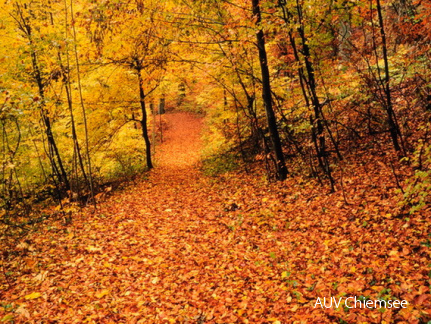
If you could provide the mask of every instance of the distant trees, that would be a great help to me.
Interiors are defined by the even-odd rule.
[[[168,48],[171,41],[165,32],[163,22],[156,16],[165,9],[161,4],[138,2],[134,4],[116,4],[111,7],[111,17],[107,17],[101,21],[94,20],[94,25],[111,25],[111,28],[107,27],[106,35],[96,41],[99,51],[100,59],[107,64],[114,64],[134,73],[136,76],[140,118],[136,119],[134,112],[129,120],[139,122],[145,144],[146,162],[148,170],[154,167],[151,156],[151,144],[149,136],[147,121],[147,99],[159,86],[164,74],[169,53]],[[108,39],[117,44],[114,46],[108,46],[104,43]]]
[[[431,6],[426,2],[376,0],[358,1],[279,0],[225,1],[163,1],[141,0],[132,2],[54,1],[10,1],[2,4],[0,23],[2,42],[0,68],[2,158],[1,195],[9,202],[20,197],[52,195],[62,204],[71,201],[89,201],[93,186],[117,180],[154,167],[151,149],[158,139],[147,126],[150,103],[166,97],[166,105],[204,113],[208,121],[205,136],[207,143],[205,154],[224,153],[240,158],[244,165],[254,160],[262,160],[269,176],[282,180],[289,174],[306,173],[336,191],[340,161],[347,160],[354,150],[366,155],[369,149],[377,146],[384,153],[389,142],[400,157],[418,149],[420,140],[427,139],[430,107],[430,54]]]

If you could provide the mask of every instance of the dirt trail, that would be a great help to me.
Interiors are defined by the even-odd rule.
[[[172,113],[165,116],[168,127],[164,142],[157,150],[156,168],[150,172],[136,185],[113,195],[100,204],[95,214],[89,208],[74,216],[71,224],[49,220],[17,247],[18,265],[9,266],[7,276],[17,281],[0,282],[0,319],[20,323],[306,323],[362,322],[390,323],[403,318],[408,322],[421,311],[428,309],[424,303],[428,270],[420,272],[416,269],[428,269],[429,259],[424,255],[430,251],[421,244],[429,231],[422,225],[427,223],[418,216],[409,229],[401,218],[390,217],[392,202],[380,203],[380,198],[375,198],[372,213],[381,208],[381,219],[375,226],[365,227],[370,218],[361,218],[360,212],[343,210],[342,197],[325,193],[309,181],[291,180],[271,184],[255,175],[230,174],[213,178],[203,176],[198,167],[202,120],[186,113]],[[386,287],[410,302],[422,294],[414,312],[356,310],[347,313],[343,310],[314,308],[316,298],[343,295],[367,296]],[[407,248],[415,244],[425,254],[411,253]],[[386,284],[387,273],[399,268],[390,283]],[[414,234],[403,240],[406,230]]]
[[[199,161],[202,144],[201,138],[202,119],[197,117],[190,113],[184,112],[167,113],[163,117],[166,122],[168,128],[165,132],[163,142],[160,146],[157,147],[157,152],[156,156],[157,166],[166,169],[176,169],[174,170],[195,166]]]
[[[203,323],[208,322],[231,323],[245,316],[255,323],[268,317],[272,311],[264,303],[278,286],[269,284],[268,277],[274,275],[273,270],[258,264],[258,245],[275,246],[274,242],[265,242],[267,238],[253,232],[253,239],[237,234],[234,227],[241,227],[241,218],[235,219],[230,214],[231,200],[240,185],[202,176],[198,169],[202,120],[186,113],[174,113],[165,115],[168,127],[164,142],[158,149],[156,169],[152,170],[147,178],[132,188],[115,194],[100,206],[94,215],[86,211],[74,217],[73,223],[65,227],[61,225],[49,227],[33,237],[31,263],[37,258],[41,268],[32,268],[22,275],[18,284],[7,292],[9,298],[18,296],[22,310],[18,318],[35,322],[88,323]],[[276,302],[280,310],[285,304],[278,295]]]

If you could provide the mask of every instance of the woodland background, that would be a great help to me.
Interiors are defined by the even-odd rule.
[[[53,217],[68,226],[85,205],[95,205],[125,183],[147,182],[147,171],[162,166],[167,155],[160,155],[154,162],[154,154],[164,143],[164,132],[175,123],[167,116],[173,111],[187,111],[203,118],[200,173],[205,177],[221,177],[235,182],[241,179],[264,179],[268,190],[281,193],[295,186],[302,203],[291,201],[300,209],[314,199],[310,192],[321,192],[335,199],[337,208],[350,208],[365,217],[357,221],[362,231],[384,226],[371,216],[377,212],[363,201],[386,205],[377,214],[394,221],[400,229],[413,220],[417,227],[402,240],[418,255],[411,267],[420,264],[421,277],[413,290],[418,306],[399,316],[405,320],[424,322],[429,318],[424,304],[429,298],[430,254],[429,223],[431,180],[431,51],[431,2],[418,0],[313,0],[245,1],[241,0],[95,1],[20,0],[2,1],[0,11],[0,127],[1,136],[0,221],[4,291],[11,289],[13,279],[20,278],[22,243],[35,227]],[[222,209],[233,213],[244,207],[237,201],[228,201]],[[10,303],[3,303],[6,321],[14,318],[8,313]],[[321,207],[323,214],[334,201],[329,200]],[[357,216],[345,216],[344,222],[352,221]],[[272,228],[266,220],[256,224]],[[26,300],[38,299],[40,295],[30,295]],[[288,277],[286,270],[281,272],[283,281]],[[333,211],[334,220],[341,211]],[[301,304],[305,298],[295,295]]]
[[[406,202],[420,208],[424,203],[429,176],[429,116],[431,101],[429,77],[430,5],[422,1],[329,1],[325,2],[299,1],[228,2],[224,1],[166,1],[162,2],[140,1],[67,2],[61,1],[4,1],[2,12],[1,88],[2,166],[1,193],[4,211],[20,209],[25,212],[36,202],[50,200],[58,202],[66,197],[75,202],[86,202],[105,184],[130,177],[152,167],[150,141],[155,146],[160,137],[160,119],[154,120],[159,107],[182,109],[207,116],[205,156],[210,160],[224,158],[221,168],[262,158],[270,177],[286,178],[287,173],[309,175],[335,190],[336,177],[334,173],[343,169],[343,161],[365,162],[369,155],[398,155],[382,161],[393,164],[394,174],[400,163],[413,165],[415,170],[405,196]],[[262,74],[258,40],[260,33],[264,36],[267,73]],[[268,120],[265,110],[269,100],[261,93],[267,82],[272,114]],[[273,124],[278,140],[273,141]]]

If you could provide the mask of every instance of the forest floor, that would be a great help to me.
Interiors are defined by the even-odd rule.
[[[296,177],[281,183],[268,183],[264,176],[230,173],[216,177],[204,176],[199,166],[200,159],[202,119],[186,113],[169,113],[164,116],[168,128],[162,144],[158,148],[156,168],[134,185],[114,193],[99,204],[96,212],[89,207],[74,215],[71,222],[51,219],[40,225],[15,247],[14,256],[2,264],[0,318],[4,322],[55,323],[375,323],[426,323],[430,318],[430,300],[431,252],[429,211],[412,216],[400,213],[390,168],[379,164],[366,175],[358,176],[359,170],[344,174],[345,193],[332,193],[308,179]],[[323,308],[315,304],[318,298],[338,297],[375,298],[407,300],[408,306],[401,309]]]

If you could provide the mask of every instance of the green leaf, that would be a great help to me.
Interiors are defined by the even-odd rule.
[[[14,318],[12,314],[9,314],[5,316],[1,319],[1,322],[10,322],[14,320]]]

